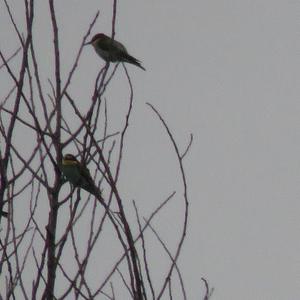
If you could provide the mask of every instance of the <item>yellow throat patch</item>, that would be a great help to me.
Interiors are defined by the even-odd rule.
[[[72,160],[63,159],[62,161],[62,165],[68,166],[72,166],[80,164],[76,161]]]

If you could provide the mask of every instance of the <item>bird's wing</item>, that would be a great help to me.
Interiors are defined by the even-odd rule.
[[[99,41],[97,46],[103,50],[108,52],[115,51],[126,52],[127,54],[127,51],[124,45],[117,41],[113,40],[112,39],[107,37],[106,39],[103,39]]]
[[[92,178],[89,170],[85,165],[81,164],[79,166],[79,170],[82,177],[83,179],[84,177],[87,181],[92,182],[93,182],[93,179]]]
[[[96,186],[92,177],[90,173],[88,168],[84,165],[81,164],[80,166],[80,170],[81,178],[82,178],[80,186],[84,189],[97,197],[100,197],[101,199],[101,193]]]
[[[119,42],[115,40],[113,41],[112,42],[113,46],[120,51],[123,52],[127,53],[127,51],[124,45]]]

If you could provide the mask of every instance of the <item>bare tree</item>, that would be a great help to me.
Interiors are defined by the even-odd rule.
[[[188,215],[188,192],[183,161],[192,144],[193,135],[184,151],[180,151],[174,137],[165,120],[154,106],[148,102],[149,108],[160,123],[169,138],[177,158],[179,175],[182,179],[184,211],[181,230],[176,248],[171,251],[154,227],[152,222],[173,198],[176,192],[171,190],[168,197],[146,218],[141,216],[135,202],[124,201],[118,187],[119,176],[122,164],[125,143],[134,100],[131,79],[124,64],[111,65],[107,64],[98,72],[89,101],[85,101],[86,107],[84,111],[79,108],[80,99],[73,92],[72,79],[77,72],[82,50],[99,16],[99,11],[95,15],[83,37],[73,64],[66,77],[62,75],[58,24],[53,0],[48,0],[48,11],[52,28],[53,47],[52,51],[54,71],[46,83],[41,74],[38,48],[34,36],[36,0],[24,0],[23,8],[27,28],[21,31],[14,17],[14,11],[7,0],[2,0],[19,44],[13,53],[6,53],[0,47],[0,72],[7,82],[5,94],[1,95],[0,118],[1,145],[0,150],[0,218],[1,222],[0,253],[0,298],[7,299],[109,299],[119,299],[121,294],[133,299],[159,299],[163,297],[187,299],[183,278],[177,263],[186,234]],[[109,106],[107,102],[107,90],[117,71],[123,69],[123,81],[128,83],[127,104],[122,126],[114,132],[109,131],[114,120],[109,117]],[[81,163],[88,166],[92,173],[94,184],[99,193],[90,194],[67,183],[61,171],[61,161],[67,152],[74,154]],[[145,235],[146,230],[153,235],[162,246],[161,251],[169,257],[169,268],[161,276],[160,282],[154,282],[153,273],[157,274],[161,270],[153,270],[149,256],[150,248]],[[99,246],[108,236],[113,240],[113,252],[99,253]],[[117,4],[116,0],[112,4],[112,37],[114,39]],[[95,261],[107,266],[105,276],[92,266]],[[136,216],[133,220],[127,216],[125,204],[135,209]],[[105,261],[106,255],[113,255],[110,262]],[[207,289],[206,300],[211,295]],[[84,241],[81,233],[84,226]]]

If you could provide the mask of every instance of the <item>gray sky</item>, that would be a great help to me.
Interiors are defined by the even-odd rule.
[[[180,260],[189,299],[196,300],[203,290],[199,279],[204,276],[215,289],[213,299],[233,299],[300,300],[300,200],[300,112],[298,75],[299,65],[299,45],[296,38],[297,18],[299,21],[299,8],[296,1],[178,1],[151,1],[129,0],[119,2],[116,31],[116,39],[124,43],[130,53],[141,60],[148,72],[129,66],[135,91],[134,108],[129,130],[120,184],[120,188],[129,200],[136,199],[143,215],[148,215],[180,183],[176,160],[164,131],[145,103],[150,101],[164,115],[182,150],[186,146],[190,133],[194,133],[194,144],[185,162],[189,187],[190,215],[187,239]],[[100,32],[110,33],[111,19],[111,1],[57,1],[56,8],[61,28],[60,33],[64,71],[68,71],[83,35],[96,11],[100,9],[101,14],[93,33]],[[74,81],[73,94],[86,98],[102,63],[91,47],[85,49]],[[176,224],[181,215],[180,205],[174,205],[155,223],[156,227],[167,241],[174,244],[181,224]],[[51,42],[48,19],[43,14],[45,4],[40,4],[37,22],[41,23],[35,37],[42,43],[38,46],[46,52]],[[114,112],[122,113],[122,91],[127,89],[127,84],[121,83],[124,74],[120,70],[111,87],[111,107]],[[8,33],[1,31],[1,40],[7,40],[7,49],[14,49],[15,41],[9,40]],[[45,62],[45,71],[52,68],[47,58]],[[158,257],[154,257],[153,264],[159,266]],[[0,20],[1,28],[6,25]],[[177,204],[182,199],[178,195]]]

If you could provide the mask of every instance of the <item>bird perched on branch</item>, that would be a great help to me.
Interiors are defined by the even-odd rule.
[[[84,45],[87,45],[92,44],[95,50],[99,56],[107,62],[124,62],[136,65],[137,66],[145,71],[145,68],[141,65],[140,61],[133,57],[134,56],[129,55],[124,45],[117,41],[109,37],[102,33],[98,33],[91,39],[92,40]]]
[[[98,189],[95,185],[93,180],[87,167],[79,162],[74,155],[70,154],[66,154],[63,158],[61,165],[61,170],[66,179],[72,184],[76,187],[82,188],[83,189],[94,195],[99,198],[102,198],[101,195],[100,191]]]

